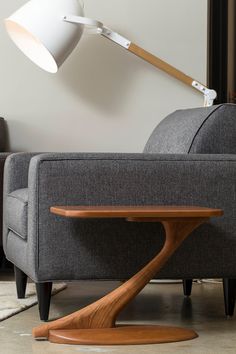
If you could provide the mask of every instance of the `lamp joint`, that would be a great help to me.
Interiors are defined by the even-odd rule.
[[[102,31],[101,35],[109,39],[117,44],[118,44],[126,49],[130,49],[129,48],[131,44],[131,41],[117,33],[106,27],[103,27],[103,31]]]
[[[205,107],[209,107],[213,105],[214,103],[214,101],[217,97],[217,93],[215,90],[207,88],[207,87],[197,81],[193,81],[192,84],[193,87],[204,95],[204,105]]]

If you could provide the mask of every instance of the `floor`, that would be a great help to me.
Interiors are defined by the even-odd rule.
[[[52,344],[46,341],[34,341],[31,336],[31,329],[39,324],[37,305],[11,318],[0,323],[0,354],[14,354],[18,353],[27,354],[40,354],[99,353],[130,354],[175,353],[219,354],[236,353],[236,317],[227,320],[224,315],[222,288],[220,284],[194,284],[191,300],[183,297],[181,284],[149,284],[140,294],[123,312],[119,319],[119,323],[132,323],[161,324],[181,326],[193,328],[198,332],[199,338],[189,341],[176,343],[156,345],[128,346],[73,346]],[[69,283],[67,289],[53,297],[51,307],[50,320],[69,313],[97,299],[120,284],[116,282],[79,282],[77,283]]]

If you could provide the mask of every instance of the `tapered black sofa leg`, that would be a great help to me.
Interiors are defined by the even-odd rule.
[[[183,279],[183,291],[185,296],[191,296],[192,286],[192,284],[193,280],[191,279]]]
[[[225,306],[225,312],[226,316],[233,316],[234,312],[235,305],[236,291],[236,279],[232,279],[224,278],[223,281],[224,300]]]
[[[47,321],[49,316],[50,302],[51,298],[52,282],[47,282],[45,283],[36,283],[36,288],[38,300],[39,307],[39,311],[40,319],[43,321]]]
[[[22,299],[25,298],[26,287],[27,283],[27,275],[25,273],[15,266],[14,267],[15,279],[16,283],[17,295],[18,299]]]

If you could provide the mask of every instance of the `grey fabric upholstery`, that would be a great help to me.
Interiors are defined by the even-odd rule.
[[[8,135],[6,122],[4,118],[0,118],[0,253],[2,254],[2,223],[3,203],[3,173],[6,157],[10,154],[6,152],[8,148]]]
[[[2,218],[3,210],[3,177],[5,161],[9,153],[1,153],[0,151],[0,250],[2,251],[2,246],[3,242],[2,239],[2,235],[3,221],[2,223],[3,216]]]
[[[159,224],[134,224],[116,220],[67,220],[49,213],[50,206],[61,204],[112,205],[121,204],[127,205],[166,204],[180,204],[201,205],[224,208],[226,214],[223,218],[212,219],[210,223],[201,227],[184,244],[159,275],[159,277],[216,277],[234,273],[235,269],[234,265],[236,240],[233,236],[236,231],[235,216],[231,206],[235,199],[236,181],[236,157],[232,155],[191,155],[113,154],[48,154],[32,157],[29,168],[29,196],[28,237],[26,242],[7,230],[4,236],[7,242],[5,250],[8,258],[12,261],[35,281],[87,279],[124,279],[134,273],[156,253],[163,241],[163,231]],[[207,263],[209,256],[209,249],[214,249],[214,257]],[[15,245],[23,244],[20,251],[24,257],[19,257],[19,250]],[[16,156],[12,155],[7,159],[13,161]]]
[[[182,154],[192,153],[215,154],[232,154],[236,153],[236,126],[235,105],[231,104],[224,104],[205,108],[189,109],[176,111],[163,120],[156,128],[149,139],[144,150],[145,153],[178,153]]]
[[[194,232],[185,242],[157,276],[161,278],[236,278],[236,263],[235,259],[236,239],[236,215],[235,211],[236,189],[236,156],[234,152],[233,136],[235,129],[233,121],[236,117],[236,105],[222,105],[210,108],[183,111],[181,115],[183,129],[189,127],[189,139],[182,133],[176,116],[178,112],[167,118],[166,143],[163,135],[165,130],[163,121],[160,134],[156,131],[147,144],[145,151],[150,153],[130,154],[41,154],[34,156],[27,154],[14,154],[8,157],[5,172],[4,194],[5,198],[4,211],[4,247],[8,259],[35,281],[91,279],[125,279],[132,275],[153,257],[162,246],[164,234],[161,225],[154,223],[128,223],[123,220],[87,220],[67,219],[50,214],[49,209],[51,205],[148,205],[152,204],[167,205],[196,205],[223,208],[225,213],[222,218],[214,218]],[[10,193],[23,188],[28,188],[27,239],[23,239],[9,229],[9,213],[14,213],[7,204],[7,198]],[[161,149],[160,142],[155,143],[154,136],[162,138],[163,150],[170,150],[168,141],[176,127],[181,152],[176,145],[177,154],[155,153],[154,149]],[[224,145],[220,149],[227,149],[227,154],[202,153],[210,141]],[[190,129],[189,113],[194,124],[195,131]],[[209,129],[209,134],[208,138],[205,129]],[[174,144],[178,142],[173,136]],[[221,129],[219,134],[217,126]]]
[[[39,154],[40,153],[15,153],[11,155],[10,155],[8,159],[6,160],[4,176],[4,188],[8,195],[9,194],[18,189],[28,188],[28,175],[29,165],[32,158],[33,157]]]
[[[27,240],[28,211],[28,188],[23,188],[25,189],[18,189],[7,195],[6,200],[6,222],[7,228],[16,234],[20,237]]]

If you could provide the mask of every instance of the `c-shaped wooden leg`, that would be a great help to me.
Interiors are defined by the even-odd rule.
[[[112,344],[137,344],[156,343],[171,342],[196,338],[197,334],[194,331],[186,329],[172,327],[154,326],[128,326],[115,327],[116,318],[122,310],[145,286],[157,273],[189,234],[201,224],[207,220],[206,218],[182,218],[174,219],[168,218],[164,220],[156,219],[133,219],[129,221],[148,221],[161,222],[165,228],[166,238],[163,248],[155,258],[151,261],[141,270],[130,279],[116,289],[99,300],[84,308],[60,319],[51,322],[37,327],[33,329],[33,336],[36,338],[48,338],[51,342],[73,344],[95,344],[99,345]]]

